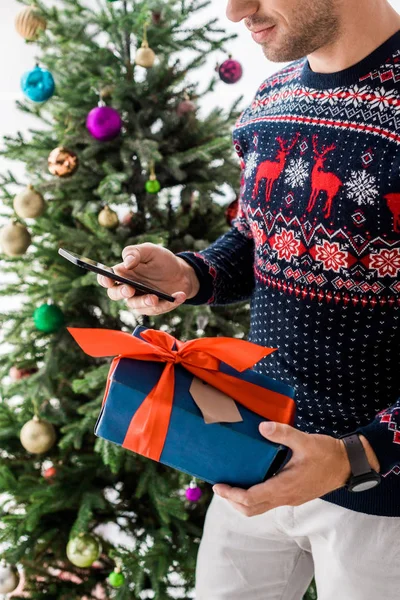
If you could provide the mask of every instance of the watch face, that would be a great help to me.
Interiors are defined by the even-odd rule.
[[[379,485],[379,481],[375,480],[371,480],[358,483],[353,486],[351,491],[356,492],[360,492],[365,491],[369,489],[371,489]]]

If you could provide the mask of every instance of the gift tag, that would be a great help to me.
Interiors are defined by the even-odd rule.
[[[202,414],[204,418],[205,423],[210,424],[212,423],[225,422],[231,423],[243,421],[235,401],[230,397],[214,387],[194,376],[189,391]]]

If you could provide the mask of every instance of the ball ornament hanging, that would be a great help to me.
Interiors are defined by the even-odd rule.
[[[145,187],[146,191],[151,194],[156,194],[160,191],[161,187],[161,186],[156,176],[155,171],[154,163],[152,162],[151,161],[150,168],[150,173],[149,180],[146,182]]]
[[[30,245],[32,240],[29,232],[25,225],[22,224],[15,220],[12,221],[12,222],[4,226],[0,231],[0,249],[8,256],[13,257],[22,256],[26,251]]]
[[[58,473],[56,467],[52,466],[51,466],[44,471],[43,475],[44,479],[49,480],[47,481],[52,481],[57,474]]]
[[[78,567],[85,568],[90,567],[99,557],[101,553],[101,545],[99,540],[90,534],[81,534],[78,536],[73,538],[68,542],[66,552],[67,556],[71,563]]]
[[[131,210],[123,216],[121,220],[121,224],[125,227],[126,227],[130,228],[134,226],[135,222],[136,213]]]
[[[37,329],[45,333],[54,333],[60,330],[63,325],[64,325],[65,321],[64,315],[61,309],[57,305],[50,303],[42,305],[35,309],[33,316],[34,323]]]
[[[55,87],[55,83],[52,74],[46,69],[42,68],[37,64],[34,69],[26,72],[21,79],[21,89],[27,98],[36,103],[41,103],[46,101],[54,95]]]
[[[139,66],[141,66],[145,68],[149,68],[153,67],[156,57],[155,53],[149,46],[147,35],[147,29],[150,23],[146,22],[144,25],[143,35],[143,39],[141,47],[137,50],[135,58],[135,63]]]
[[[29,218],[36,218],[42,215],[45,210],[46,205],[43,197],[40,193],[36,191],[32,185],[28,185],[27,187],[16,195],[13,202],[14,210],[19,217],[24,219]]]
[[[15,27],[18,33],[27,41],[33,41],[37,39],[41,32],[45,30],[47,26],[47,21],[39,12],[36,6],[30,6],[22,9],[17,15],[15,21]]]
[[[20,432],[20,440],[22,445],[29,453],[36,454],[41,454],[47,452],[54,444],[56,440],[56,434],[53,424],[41,419],[35,415],[31,420],[25,423]]]
[[[9,564],[3,558],[0,562],[0,594],[8,594],[14,591],[18,587],[20,580],[18,569],[14,566]]]
[[[225,213],[226,221],[228,225],[231,225],[233,220],[236,218],[238,212],[239,204],[239,199],[237,198],[231,202],[227,207]]]
[[[48,166],[50,173],[61,178],[68,177],[74,174],[79,165],[79,161],[77,155],[73,152],[63,147],[57,147],[49,153],[48,162]]]
[[[155,11],[152,11],[152,20],[153,24],[157,26],[160,25],[161,22],[163,17],[161,11],[157,10],[153,10]]]
[[[190,483],[189,487],[186,490],[185,494],[188,501],[192,502],[196,502],[200,499],[202,495],[202,491],[200,487],[198,487],[195,479],[193,479]]]
[[[160,191],[161,187],[161,186],[158,180],[154,177],[150,176],[150,179],[146,182],[145,187],[147,192],[151,194],[156,194]]]
[[[243,70],[241,64],[237,61],[233,59],[231,55],[228,56],[230,57],[220,65],[215,66],[217,71],[218,71],[220,79],[225,83],[229,84],[233,84],[238,82],[241,78],[243,74]]]
[[[15,366],[12,366],[9,371],[9,376],[11,380],[15,382],[30,376],[38,371],[38,367],[26,368],[19,368]]]
[[[184,98],[178,105],[176,111],[179,117],[192,113],[196,111],[196,106],[194,102],[192,101],[187,93],[185,93]]]
[[[183,242],[185,247],[187,248],[191,248],[193,245],[195,241],[195,238],[190,234],[185,234],[183,238]]]
[[[110,106],[105,106],[101,101],[98,106],[92,109],[87,116],[86,123],[87,128],[92,137],[99,141],[110,141],[118,136],[122,128],[122,120],[118,111]]]
[[[116,228],[119,224],[119,219],[117,213],[111,209],[106,205],[103,209],[98,216],[98,221],[101,226],[108,229],[112,229]]]
[[[209,242],[207,240],[201,239],[196,239],[193,245],[195,251],[201,251],[208,247],[209,246]]]
[[[100,89],[99,94],[101,99],[103,99],[110,98],[113,94],[115,90],[115,86],[111,84],[106,84]]]
[[[125,578],[123,574],[120,572],[120,568],[116,567],[112,573],[111,572],[108,578],[108,581],[112,587],[117,588],[121,587],[125,582]]]

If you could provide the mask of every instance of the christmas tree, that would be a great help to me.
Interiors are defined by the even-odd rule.
[[[240,166],[232,147],[231,130],[238,113],[239,98],[226,110],[217,108],[200,117],[201,99],[214,88],[220,77],[230,83],[237,77],[228,63],[211,77],[205,90],[188,80],[215,51],[217,60],[226,61],[230,39],[214,20],[192,27],[187,21],[209,4],[202,1],[98,1],[94,9],[79,0],[64,0],[55,4],[38,1],[34,7],[24,5],[16,20],[16,31],[37,48],[37,65],[31,65],[20,81],[26,99],[17,106],[37,119],[39,128],[3,138],[2,156],[25,164],[26,180],[19,180],[11,171],[1,173],[0,241],[2,273],[13,273],[13,283],[2,285],[1,295],[10,299],[10,310],[0,315],[2,339],[12,349],[0,357],[0,493],[3,499],[0,517],[0,594],[14,590],[22,574],[24,581],[13,597],[80,599],[85,598],[192,598],[196,557],[206,509],[211,497],[210,486],[197,481],[204,494],[199,501],[188,476],[106,442],[93,434],[103,397],[110,360],[89,358],[74,342],[66,327],[106,328],[131,332],[138,323],[168,332],[180,340],[217,335],[244,337],[248,326],[248,306],[245,302],[228,307],[184,306],[158,317],[137,317],[121,303],[112,302],[96,280],[96,275],[67,262],[57,251],[61,246],[110,266],[119,263],[125,246],[150,241],[174,251],[203,249],[227,230],[236,210],[235,198],[240,182]],[[19,311],[11,309],[16,292],[25,299]]]

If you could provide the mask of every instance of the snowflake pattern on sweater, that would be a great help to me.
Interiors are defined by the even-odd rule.
[[[379,303],[400,304],[400,249],[398,224],[400,217],[400,159],[394,159],[399,152],[400,136],[393,137],[388,127],[392,116],[400,126],[400,93],[384,93],[365,85],[361,88],[354,86],[348,91],[344,86],[325,91],[309,89],[294,81],[302,72],[297,64],[286,69],[290,79],[274,76],[262,85],[251,107],[242,113],[234,133],[235,148],[245,165],[246,192],[241,199],[242,208],[235,225],[245,235],[256,233],[256,278],[280,290],[284,284],[291,293],[316,297],[327,302],[359,303],[363,306]],[[361,116],[368,122],[386,123],[385,127],[371,127],[374,136],[373,145],[369,136],[356,134],[367,126],[355,120]],[[254,168],[254,151],[252,147],[255,128],[258,134],[258,166]],[[267,135],[275,122],[280,124],[286,135]],[[252,156],[251,169],[247,169],[247,155]],[[357,138],[357,145],[348,149]]]
[[[385,480],[376,489],[353,495],[344,488],[327,495],[324,499],[361,512],[392,516],[400,516],[400,422],[400,331],[399,324],[400,302],[400,36],[398,32],[357,65],[335,74],[314,74],[306,59],[297,60],[263,82],[250,106],[243,111],[233,131],[233,144],[242,165],[242,179],[237,214],[230,231],[199,253],[180,253],[194,268],[200,280],[200,293],[187,303],[220,305],[247,299],[251,300],[251,323],[249,340],[265,346],[277,347],[278,351],[254,367],[261,372],[296,387],[297,416],[295,426],[310,433],[323,433],[336,436],[356,430],[366,436],[377,454]]]

